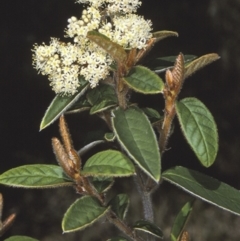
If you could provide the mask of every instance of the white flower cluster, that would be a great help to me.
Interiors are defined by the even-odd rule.
[[[99,81],[106,78],[109,74],[111,68],[110,67],[114,60],[101,48],[86,37],[89,31],[96,30],[105,35],[113,41],[127,49],[135,48],[140,49],[144,48],[148,39],[152,37],[151,30],[151,20],[144,20],[144,18],[135,14],[136,10],[142,3],[138,0],[77,0],[78,3],[83,3],[91,5],[87,9],[82,12],[81,18],[71,17],[68,21],[68,25],[65,31],[67,37],[73,38],[73,43],[64,43],[55,38],[52,38],[49,46],[43,43],[43,45],[35,45],[33,51],[33,65],[38,71],[44,75],[48,75],[52,88],[57,94],[68,95],[72,95],[76,93],[79,86],[78,76],[83,76],[90,84],[92,88],[98,85]]]

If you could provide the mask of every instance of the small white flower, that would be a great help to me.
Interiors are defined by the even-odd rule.
[[[132,13],[136,12],[137,8],[140,7],[141,3],[141,1],[137,0],[107,0],[106,2],[110,3],[109,4],[107,8],[107,10],[108,12],[113,14],[114,13]]]

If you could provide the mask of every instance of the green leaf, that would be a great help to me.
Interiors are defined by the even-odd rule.
[[[79,113],[90,109],[91,107],[90,103],[87,101],[85,96],[81,96],[76,102],[77,103],[75,103],[68,109],[66,113],[69,114],[75,113]]]
[[[103,193],[108,191],[112,186],[114,182],[114,179],[110,177],[111,178],[107,177],[93,177],[92,179],[92,183],[95,188],[99,193]]]
[[[215,61],[219,59],[220,58],[218,54],[212,53],[213,54],[208,54],[200,57],[191,62],[185,66],[185,70],[184,79],[185,79],[190,76],[198,70]]]
[[[191,213],[193,204],[193,201],[189,202],[187,202],[182,208],[180,212],[178,214],[176,218],[172,227],[171,234],[171,241],[178,241],[181,235],[184,230],[184,228]]]
[[[155,109],[149,108],[142,108],[143,111],[150,121],[151,123],[155,123],[163,119],[163,117],[161,117],[159,113]]]
[[[113,237],[115,238],[111,238],[106,241],[128,241],[128,239],[121,237]]]
[[[94,197],[89,196],[85,196],[78,199],[69,207],[69,208],[64,215],[62,222],[62,229],[64,233],[73,232],[79,230],[81,230],[89,226],[95,222],[104,215],[106,214],[109,209],[109,207],[102,207],[99,203]]]
[[[207,167],[211,166],[214,162],[218,151],[218,134],[216,125],[214,119],[212,115],[204,104],[195,98],[186,98],[178,102],[176,106],[177,114],[184,136],[196,155],[203,166]]]
[[[115,238],[111,238],[106,241],[128,241],[128,239],[121,237],[113,237]]]
[[[121,177],[133,175],[135,172],[134,166],[130,160],[124,155],[121,152],[113,150],[107,150],[105,151],[99,152],[94,155],[88,159],[83,168],[82,175],[87,176],[96,176],[115,177]]]
[[[163,179],[183,189],[190,194],[199,198],[205,201],[221,208],[237,215],[240,215],[240,191],[226,184],[206,175],[200,173],[196,171],[183,167],[175,167],[165,171],[162,175]]]
[[[37,241],[39,240],[26,236],[12,236],[8,238],[3,241]]]
[[[152,234],[152,235],[157,237],[158,238],[163,239],[163,233],[162,231],[158,226],[151,222],[146,220],[140,220],[136,222],[133,227],[138,230],[148,233]]]
[[[109,203],[110,206],[113,211],[119,218],[123,220],[125,217],[128,210],[129,204],[129,198],[127,194],[119,194],[113,198]]]
[[[125,62],[125,61],[127,58],[127,54],[122,46],[118,44],[113,42],[108,38],[104,35],[96,31],[89,31],[87,35],[87,39],[88,38],[106,51],[112,58],[118,62]]]
[[[131,107],[126,110],[119,108],[116,110],[112,111],[112,125],[116,136],[118,140],[128,154],[136,163],[141,169],[157,182],[159,181],[160,177],[161,167],[160,162],[161,162],[158,145],[155,134],[151,125],[148,119],[144,113],[138,108],[134,107]]]
[[[153,38],[156,38],[156,41],[160,41],[161,40],[168,37],[178,37],[178,33],[174,31],[162,30],[163,31],[158,31],[153,33]]]
[[[0,184],[14,187],[31,188],[49,188],[65,186],[71,186],[73,183],[64,173],[61,167],[53,165],[37,164],[32,165],[26,165],[17,167],[9,170],[0,175]]]
[[[128,86],[137,92],[139,92],[145,94],[155,94],[163,92],[164,84],[162,80],[159,76],[149,69],[145,67],[141,66],[134,66],[130,71],[126,77],[124,77],[124,81],[126,82]]]
[[[104,138],[105,140],[109,142],[113,142],[115,140],[115,136],[114,133],[105,133]]]
[[[53,100],[45,113],[40,125],[40,131],[42,130],[51,124],[62,114],[66,111],[84,94],[87,89],[89,85],[89,83],[85,81],[81,86],[79,89],[78,93],[75,94],[71,96],[66,96],[56,95],[56,96]]]

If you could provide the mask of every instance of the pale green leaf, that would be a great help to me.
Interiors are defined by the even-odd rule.
[[[160,178],[161,166],[161,162],[159,150],[158,145],[155,134],[151,125],[148,119],[144,113],[139,109],[135,107],[131,107],[126,110],[119,108],[112,112],[112,123],[116,137],[128,154],[142,170],[146,173],[157,182],[158,182]]]
[[[37,241],[39,240],[26,236],[12,236],[6,239],[3,240],[5,241]]]
[[[218,151],[218,134],[216,125],[214,119],[212,115],[204,104],[195,98],[185,98],[177,103],[176,108],[178,117],[184,136],[201,163],[203,166],[207,167],[211,166],[214,162]]]
[[[128,210],[129,204],[129,198],[127,194],[119,194],[113,198],[109,203],[109,206],[110,204],[112,210],[119,218],[123,220],[125,217]]]
[[[62,222],[62,229],[64,233],[73,232],[79,230],[81,230],[89,226],[95,222],[104,215],[106,214],[109,209],[109,207],[102,207],[99,203],[94,197],[88,196],[84,196],[76,200],[69,208],[64,215]]]
[[[14,187],[31,188],[49,188],[65,186],[69,186],[73,184],[73,183],[64,173],[61,167],[53,165],[39,164],[34,164],[32,165],[26,165],[17,167],[9,170],[0,175],[0,184]]]
[[[133,175],[135,173],[135,169],[134,166],[130,160],[125,155],[118,151],[112,150],[108,150],[100,152],[99,152],[94,155],[88,159],[83,168],[82,175],[87,176],[96,176],[115,177],[121,177]]]
[[[66,96],[56,95],[56,96],[53,100],[45,113],[40,125],[40,130],[44,129],[45,128],[51,124],[62,114],[66,111],[84,94],[87,89],[89,85],[89,83],[85,81],[85,83],[84,81],[76,94],[70,96]]]
[[[184,228],[188,220],[192,210],[193,201],[189,202],[187,202],[182,208],[175,219],[174,223],[172,227],[171,234],[171,241],[178,241],[179,239],[179,238],[184,230]]]
[[[158,238],[163,239],[163,233],[162,231],[158,226],[151,222],[146,220],[140,220],[136,222],[133,227],[134,227],[134,229],[140,230],[140,231],[152,234],[152,235],[157,237]]]
[[[240,215],[240,191],[228,185],[213,178],[193,170],[183,167],[175,167],[165,171],[162,175],[163,179],[183,189],[190,194],[199,198],[205,201],[221,208],[237,215]]]
[[[137,92],[139,92],[145,94],[155,94],[163,92],[164,84],[162,80],[159,76],[149,69],[145,67],[141,66],[134,66],[130,71],[127,76],[124,77],[124,80],[128,86]]]

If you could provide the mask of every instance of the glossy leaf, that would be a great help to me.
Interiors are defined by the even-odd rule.
[[[139,109],[135,107],[130,107],[125,111],[120,108],[112,112],[112,124],[116,137],[128,154],[142,170],[146,173],[157,182],[159,181],[161,168],[160,161],[160,157],[158,145],[155,134],[151,125],[151,124],[145,114]]]
[[[102,207],[99,203],[94,197],[88,196],[84,196],[81,198],[76,200],[69,208],[64,215],[62,222],[62,229],[64,233],[73,232],[79,230],[81,230],[89,226],[95,222],[105,214],[106,214],[109,209],[109,207]]]
[[[128,210],[129,204],[129,198],[127,194],[119,194],[113,198],[109,203],[110,206],[113,211],[119,218],[123,220],[125,217]]]
[[[112,186],[114,182],[114,179],[110,177],[111,178],[107,177],[93,177],[92,179],[92,183],[95,188],[99,193],[103,193],[108,191]]]
[[[124,155],[121,152],[113,150],[108,150],[100,152],[99,152],[94,155],[88,159],[83,168],[82,175],[89,176],[96,176],[115,177],[121,177],[133,175],[135,173],[135,169],[134,166],[130,160]]]
[[[145,67],[141,66],[134,66],[130,71],[126,77],[124,77],[124,81],[126,82],[128,86],[137,92],[139,92],[145,94],[155,94],[163,92],[164,84],[162,80],[159,76],[149,69]]]
[[[138,230],[148,233],[152,234],[152,235],[157,237],[158,238],[163,239],[163,233],[162,231],[158,226],[151,222],[146,220],[140,220],[136,222],[133,227]]]
[[[177,103],[176,108],[178,117],[184,136],[201,163],[203,166],[207,167],[211,166],[214,162],[218,151],[218,134],[216,125],[214,119],[212,115],[204,104],[195,98],[185,98]]]
[[[199,198],[205,201],[221,208],[237,215],[240,215],[240,191],[226,184],[206,175],[190,169],[183,167],[175,167],[165,171],[162,175],[163,179],[183,189],[190,194]]]
[[[9,170],[0,175],[0,184],[1,184],[14,187],[31,188],[49,188],[65,186],[69,186],[73,184],[69,178],[65,175],[61,167],[53,165],[37,164],[33,164],[35,165],[26,165],[17,167]]]
[[[56,95],[56,96],[53,100],[45,113],[40,125],[40,130],[44,129],[45,128],[51,124],[62,114],[66,111],[84,94],[87,89],[89,85],[89,83],[85,81],[84,81],[79,89],[78,93],[75,94],[70,96],[66,96]]]
[[[187,65],[185,67],[185,73],[184,78],[186,78],[193,74],[194,73],[198,70],[215,61],[219,59],[220,58],[218,54],[212,53],[213,54],[208,54],[200,57],[191,62]]]
[[[3,241],[37,241],[39,240],[26,236],[12,236],[8,238]]]
[[[188,219],[189,219],[190,214],[191,214],[193,202],[187,202],[182,208],[178,214],[176,218],[172,227],[171,234],[171,241],[177,241],[179,240],[181,236]]]
[[[123,47],[120,45],[111,41],[111,40],[104,35],[98,32],[94,31],[89,31],[87,35],[88,38],[106,51],[112,58],[118,62],[123,62],[127,59],[127,55]]]

